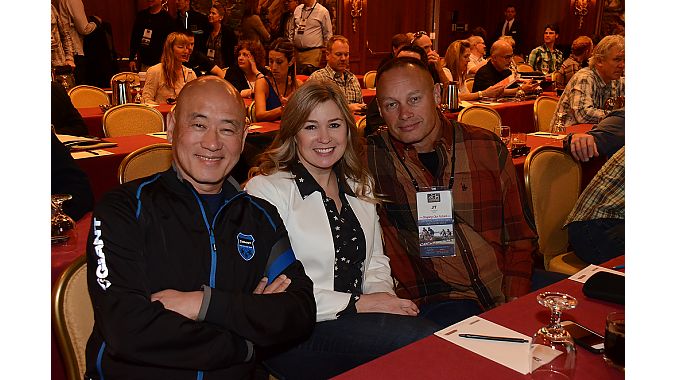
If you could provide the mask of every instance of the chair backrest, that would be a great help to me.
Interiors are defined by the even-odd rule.
[[[550,126],[551,120],[555,113],[558,102],[558,99],[548,96],[540,96],[535,100],[534,105],[534,113],[535,127],[536,131],[546,132],[550,132]]]
[[[121,79],[128,80],[133,78],[133,86],[140,86],[140,77],[138,73],[130,72],[121,72],[116,74],[115,74],[111,77],[110,82],[111,88],[115,87],[114,86],[114,81],[117,80]]]
[[[458,116],[458,121],[467,124],[478,126],[497,134],[499,128],[502,123],[500,114],[493,109],[485,106],[477,105],[473,105],[463,109]]]
[[[465,80],[465,84],[469,92],[471,93],[473,92],[473,88],[474,78],[469,78]]]
[[[256,101],[252,101],[252,102],[247,108],[247,113],[246,115],[248,116],[251,123],[256,122],[255,102]]]
[[[530,152],[525,161],[524,170],[526,192],[530,209],[533,214],[537,232],[539,249],[544,258],[545,269],[549,268],[549,262],[552,258],[568,251],[568,231],[562,228],[564,223],[579,197],[581,185],[581,165],[560,147],[542,146]]]
[[[167,143],[159,143],[140,148],[130,153],[123,159],[118,168],[118,179],[120,184],[126,183],[135,179],[142,178],[160,172],[167,170],[171,167],[172,159],[172,151],[171,144]]]
[[[110,108],[105,112],[102,120],[104,137],[113,137],[144,134],[164,131],[164,116],[154,107],[141,104],[127,103]]]
[[[517,71],[520,72],[534,72],[534,69],[530,65],[523,63],[517,65]]]
[[[67,92],[73,104],[76,108],[97,107],[103,104],[107,105],[111,104],[108,94],[100,88],[94,86],[84,85],[80,85],[72,88]]]
[[[364,135],[364,131],[366,127],[366,116],[361,116],[357,122],[356,121],[357,130],[359,134],[359,136],[363,137]]]
[[[370,89],[375,89],[376,85],[375,84],[375,80],[377,72],[373,70],[365,73],[363,79],[365,88]]]
[[[66,370],[67,378],[71,380],[83,379],[86,366],[85,350],[88,339],[92,331],[94,323],[94,314],[88,291],[86,277],[87,269],[85,256],[81,256],[64,271],[58,279],[53,288],[52,295],[52,316],[57,340]]]

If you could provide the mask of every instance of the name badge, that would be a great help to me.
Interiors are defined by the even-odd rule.
[[[296,33],[299,34],[304,34],[304,32],[306,25],[306,21],[301,19],[301,20],[298,25]]]
[[[143,36],[141,42],[142,45],[145,46],[149,46],[150,44],[151,39],[152,35],[152,30],[150,29],[144,29]]]
[[[207,57],[213,59],[215,56],[215,50],[213,49],[208,49],[207,52]]]
[[[446,188],[424,188],[416,194],[418,221],[419,238],[420,256],[424,258],[451,256],[455,256],[455,242],[453,228],[453,218],[452,195],[451,190]]]

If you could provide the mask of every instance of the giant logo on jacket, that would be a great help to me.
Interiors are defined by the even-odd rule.
[[[254,244],[255,240],[253,236],[251,235],[244,234],[240,232],[237,236],[237,248],[240,255],[244,260],[248,261],[252,259],[255,254],[255,248]]]

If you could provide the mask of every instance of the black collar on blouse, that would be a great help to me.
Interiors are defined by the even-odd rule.
[[[316,191],[318,191],[325,197],[325,192],[299,160],[289,166],[289,170],[294,176],[297,187],[302,198],[304,199]],[[348,195],[355,197],[354,193],[350,187],[347,184],[337,168],[333,168],[338,179],[339,193]]]

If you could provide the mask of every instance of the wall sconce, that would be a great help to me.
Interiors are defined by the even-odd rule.
[[[572,0],[572,6],[574,15],[579,17],[579,22],[578,29],[582,29],[582,27],[584,18],[588,13],[590,7],[591,9],[594,5],[594,0]]]
[[[359,23],[359,19],[362,15],[363,0],[350,0],[352,21],[353,31],[353,32],[357,32],[357,26]]]

